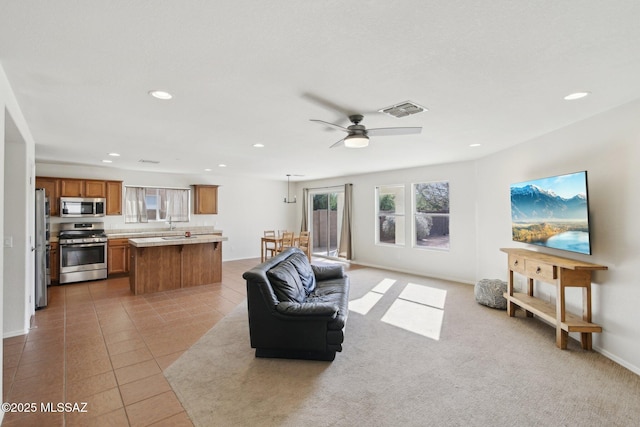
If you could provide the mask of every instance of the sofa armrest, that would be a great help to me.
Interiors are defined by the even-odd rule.
[[[344,277],[344,267],[341,265],[324,265],[320,266],[311,264],[311,266],[317,281],[321,281],[333,279],[340,278]]]
[[[308,319],[309,320],[316,320],[320,319],[327,320],[333,320],[337,315],[339,308],[337,304],[329,302],[308,302],[300,303],[286,301],[288,302],[281,302],[276,305],[276,312],[283,315],[290,316],[294,316],[298,320]]]

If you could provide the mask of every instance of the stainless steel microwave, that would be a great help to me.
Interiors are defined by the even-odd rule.
[[[105,215],[106,203],[106,198],[88,198],[66,197],[60,197],[60,217],[101,217]]]

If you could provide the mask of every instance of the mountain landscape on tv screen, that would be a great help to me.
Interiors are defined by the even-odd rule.
[[[569,220],[587,221],[588,215],[587,201],[585,194],[578,194],[571,198],[567,199],[557,195],[551,191],[545,190],[537,186],[531,184],[523,187],[511,187],[512,221],[519,222]]]
[[[562,197],[550,190],[546,190],[534,184],[528,184],[521,187],[511,186],[512,237],[514,241],[528,243],[586,254],[590,254],[590,245],[588,215],[588,204],[586,194],[578,194],[569,198]]]

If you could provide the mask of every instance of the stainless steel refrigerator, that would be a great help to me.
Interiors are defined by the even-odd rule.
[[[49,204],[44,189],[36,189],[35,192],[35,286],[35,309],[46,307],[48,303],[48,287],[50,284],[49,261],[50,244],[49,239]]]

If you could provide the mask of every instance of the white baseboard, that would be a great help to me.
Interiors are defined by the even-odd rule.
[[[475,285],[475,282],[472,282],[458,278],[441,276],[428,275],[423,272],[401,269],[394,268],[387,266],[382,266],[378,264],[370,264],[353,260],[349,262],[352,263],[351,264],[391,271],[419,276],[441,280],[448,281],[465,284]]]
[[[593,349],[613,361],[640,376],[640,367],[633,365],[613,354],[605,350],[600,347],[593,346]]]
[[[23,329],[25,330],[19,330],[7,332],[3,333],[3,339],[24,335],[28,334],[29,330],[27,329]]]

